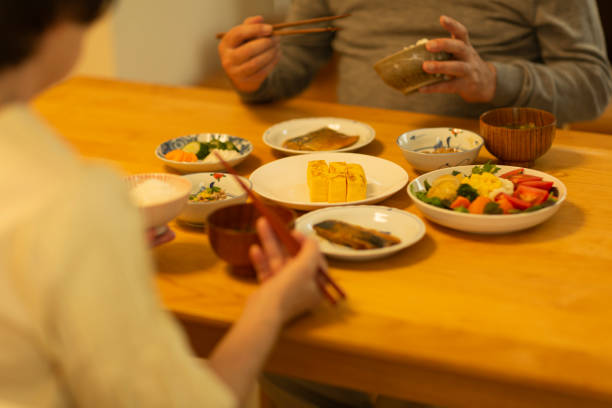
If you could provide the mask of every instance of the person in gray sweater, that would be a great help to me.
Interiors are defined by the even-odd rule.
[[[251,17],[229,31],[218,45],[222,66],[245,102],[267,102],[295,96],[306,88],[319,69],[336,53],[339,57],[337,94],[339,103],[475,118],[491,108],[507,106],[530,106],[555,113],[559,124],[593,119],[599,116],[608,104],[612,90],[612,81],[602,28],[595,0],[500,0],[493,2],[473,0],[431,0],[427,2],[411,0],[293,0],[289,12],[288,21],[351,13],[350,17],[333,22],[341,30],[331,33],[290,36],[282,38],[271,36],[272,28],[259,17]],[[431,39],[426,46],[431,52],[445,51],[453,55],[454,60],[442,62],[424,62],[423,68],[426,72],[446,74],[451,80],[423,88],[417,92],[406,95],[384,84],[373,69],[375,62],[425,37]]]

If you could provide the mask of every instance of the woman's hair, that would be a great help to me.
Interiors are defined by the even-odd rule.
[[[61,20],[85,24],[90,24],[100,16],[114,0],[0,0],[0,71],[12,66],[18,65],[34,53],[42,34],[54,24]]]

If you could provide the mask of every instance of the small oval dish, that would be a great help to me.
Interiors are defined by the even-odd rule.
[[[471,164],[477,157],[484,143],[484,139],[476,133],[466,130],[454,128],[425,128],[409,131],[399,136],[396,142],[408,162],[418,171],[425,172],[447,167]],[[457,151],[451,152],[441,152],[449,149]]]
[[[224,150],[233,152],[225,158],[228,163],[234,167],[243,161],[253,150],[252,142],[240,137],[217,133],[203,133],[178,137],[167,141],[159,145],[155,152],[156,157],[163,162],[169,167],[183,173],[205,172],[223,170],[224,168],[222,164],[211,156],[193,161],[188,161],[170,160],[165,156],[171,151],[187,149],[191,150],[188,145],[195,146],[194,142],[198,142],[207,146],[220,145],[229,146],[233,145],[236,150],[230,149]],[[199,152],[193,151],[194,156]]]
[[[178,215],[178,220],[189,225],[199,227],[204,225],[209,214],[217,209],[236,204],[246,203],[247,198],[247,194],[236,181],[233,176],[225,173],[192,173],[181,177],[189,181],[191,185],[188,201],[182,212]],[[214,191],[225,194],[226,198],[216,200],[198,199],[197,195],[205,191],[203,190]],[[250,189],[253,185],[247,178],[239,177]]]
[[[366,124],[352,119],[329,117],[313,117],[311,118],[302,118],[285,121],[274,125],[266,130],[263,135],[263,140],[265,144],[274,149],[289,154],[306,154],[326,152],[343,152],[354,151],[371,143],[375,138],[375,132],[373,128]],[[328,128],[334,131],[347,135],[354,135],[360,137],[356,142],[346,147],[333,150],[300,150],[284,147],[283,143],[290,139],[305,135],[322,128]]]
[[[450,228],[466,232],[488,234],[497,234],[513,232],[533,227],[549,219],[556,213],[567,196],[567,188],[560,180],[546,173],[531,169],[524,169],[520,176],[541,180],[531,182],[531,185],[540,183],[552,185],[557,191],[558,197],[553,205],[540,206],[536,211],[522,211],[517,213],[499,214],[477,214],[450,210],[427,203],[418,198],[417,193],[427,191],[428,186],[435,187],[435,181],[442,176],[455,176],[458,172],[469,176],[475,166],[460,166],[436,170],[422,175],[414,179],[407,187],[408,194],[416,206],[423,214],[427,218],[433,222]],[[500,169],[496,174],[502,175],[512,172],[520,172],[523,168],[511,166],[496,166]],[[515,184],[515,192],[521,184]],[[496,194],[493,190],[491,194]]]
[[[321,251],[330,257],[344,260],[357,261],[371,260],[389,256],[419,241],[425,235],[425,226],[422,220],[417,216],[408,212],[393,208],[382,206],[370,206],[363,205],[359,206],[331,207],[313,211],[302,216],[296,220],[296,229],[306,235],[315,237],[319,240]],[[331,242],[321,237],[315,232],[314,225],[327,220],[334,220],[341,221],[364,228],[378,231],[384,234],[390,234],[400,239],[399,243],[387,247],[371,249],[356,249]]]

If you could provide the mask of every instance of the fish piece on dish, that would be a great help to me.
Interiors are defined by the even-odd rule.
[[[322,151],[342,149],[355,143],[359,140],[359,136],[351,135],[347,135],[336,131],[328,127],[325,127],[303,135],[290,139],[283,142],[283,147],[289,149],[305,151]]]
[[[365,249],[371,249],[387,247],[401,243],[400,239],[390,234],[371,229],[364,228],[359,226],[336,220],[326,220],[312,226],[316,233],[320,236],[331,242],[360,250]]]

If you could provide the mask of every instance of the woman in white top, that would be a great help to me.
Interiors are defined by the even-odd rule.
[[[224,407],[238,405],[248,393],[284,323],[321,301],[316,284],[316,268],[322,258],[314,241],[303,240],[302,250],[295,259],[286,259],[266,222],[257,225],[265,246],[251,251],[258,270],[267,277],[263,285],[249,300],[243,314],[205,364],[193,358],[175,321],[163,310],[152,283],[152,265],[137,211],[130,203],[120,176],[107,169],[84,162],[29,109],[26,103],[46,87],[63,77],[75,62],[86,27],[107,8],[111,0],[1,0],[0,5],[0,153],[0,270],[0,405],[43,407],[80,406],[116,407],[121,406],[189,406]]]

